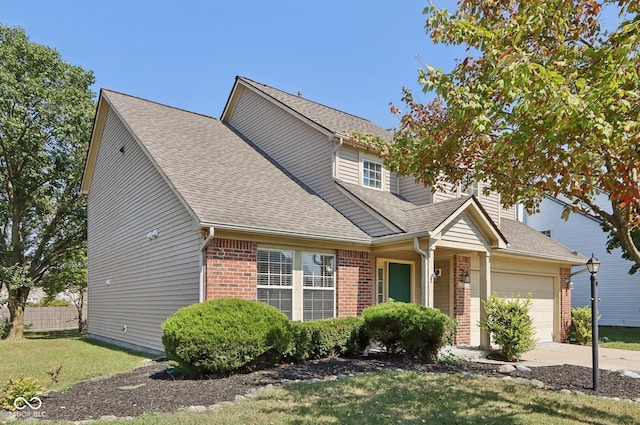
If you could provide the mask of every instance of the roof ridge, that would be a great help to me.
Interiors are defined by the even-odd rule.
[[[243,80],[262,86],[267,87],[270,89],[275,90],[293,98],[302,100],[337,112],[352,117],[365,121],[373,125],[379,125],[366,118],[332,107],[313,100],[292,94],[283,90],[251,79],[243,76],[239,76],[236,78]],[[263,91],[266,95],[272,98],[274,97]],[[279,102],[284,103],[277,99],[273,99]],[[292,108],[288,105],[284,105],[290,108]],[[312,118],[306,117],[310,119]]]
[[[197,115],[206,118],[210,118],[219,121],[219,119],[213,116],[208,115],[173,106],[163,103],[147,99],[137,96],[106,88],[101,88],[100,92],[112,93],[123,96],[153,104],[160,106],[194,115]]]

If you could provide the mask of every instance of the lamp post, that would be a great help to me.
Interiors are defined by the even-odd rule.
[[[599,389],[599,376],[598,353],[598,314],[597,305],[598,301],[597,296],[597,280],[596,276],[600,266],[599,260],[593,256],[587,261],[586,266],[591,275],[590,279],[591,285],[591,301],[592,323],[592,359],[593,381],[593,390],[597,392]]]

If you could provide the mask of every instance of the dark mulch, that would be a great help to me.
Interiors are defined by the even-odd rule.
[[[428,373],[453,373],[468,372],[476,375],[501,376],[497,371],[499,364],[472,362],[462,362],[458,365],[435,364],[431,365],[409,363],[399,360],[388,360],[382,357],[360,358],[331,358],[297,364],[288,364],[249,373],[232,375],[228,377],[196,380],[180,379],[171,375],[168,363],[164,361],[157,361],[133,371],[101,380],[81,382],[64,392],[51,392],[43,398],[43,408],[48,419],[80,420],[99,417],[103,415],[136,416],[146,412],[170,412],[183,407],[199,405],[207,406],[224,401],[233,401],[237,395],[245,395],[255,389],[270,384],[277,385],[286,380],[306,380],[314,378],[322,379],[331,375],[352,374],[400,369]],[[592,395],[592,369],[583,367],[564,365],[532,368],[531,372],[512,372],[510,376],[520,376],[532,379],[539,379],[547,385],[562,389],[578,390]],[[602,370],[600,374],[600,388],[599,395],[634,399],[640,397],[640,380],[621,376],[614,372]]]

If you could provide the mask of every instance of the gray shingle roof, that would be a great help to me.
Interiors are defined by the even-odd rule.
[[[380,137],[386,140],[391,140],[391,133],[368,120],[338,110],[309,100],[301,97],[293,95],[266,85],[261,84],[244,77],[238,77],[239,80],[256,89],[275,100],[286,107],[297,112],[311,121],[333,133],[342,134],[351,131],[355,131],[369,134]]]
[[[461,197],[436,203],[419,206],[398,195],[389,192],[370,189],[361,186],[340,181],[335,182],[379,214],[407,233],[413,233],[423,231],[431,231],[435,229],[467,201],[467,197]]]
[[[309,189],[299,183],[263,155],[253,146],[217,119],[185,111],[112,91],[103,90],[102,94],[119,115],[201,222],[210,225],[218,225],[323,238],[368,242],[370,238],[350,221]]]
[[[502,218],[500,228],[510,242],[509,247],[505,250],[517,253],[524,253],[544,257],[561,259],[567,261],[575,262],[576,265],[585,263],[587,259],[569,248],[536,230],[516,220]]]

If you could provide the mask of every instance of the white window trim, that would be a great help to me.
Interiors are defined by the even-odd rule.
[[[338,281],[337,274],[337,257],[335,251],[319,249],[309,250],[303,250],[282,246],[264,246],[258,247],[258,251],[273,251],[288,252],[292,253],[293,257],[292,282],[292,286],[266,285],[261,285],[257,284],[257,288],[264,289],[282,288],[283,289],[292,288],[292,321],[304,321],[304,288],[316,290],[333,290],[333,316],[335,319],[337,312],[337,285]],[[315,254],[319,255],[332,256],[334,260],[333,287],[328,288],[322,287],[305,287],[303,283],[304,276],[302,263],[304,254]]]
[[[303,251],[300,256],[302,260],[304,254],[332,256],[335,269],[333,272],[333,287],[314,287],[304,286],[304,272],[301,260],[300,275],[301,273],[300,282],[301,293],[300,296],[300,319],[298,320],[304,321],[304,293],[305,289],[314,290],[329,290],[333,291],[333,308],[332,317],[335,319],[337,307],[336,309],[337,280],[337,259],[335,253],[328,253],[313,251]],[[295,281],[294,284],[295,287]]]
[[[361,187],[377,190],[384,190],[385,184],[385,171],[383,162],[377,159],[361,154],[359,160],[359,179]],[[371,186],[365,185],[364,180],[364,165],[365,161],[373,164],[380,165],[380,188],[375,187]]]

